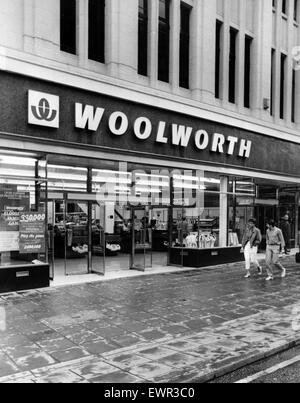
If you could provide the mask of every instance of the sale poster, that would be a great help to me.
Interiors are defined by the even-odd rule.
[[[19,240],[20,254],[41,253],[45,253],[46,249],[45,237],[46,219],[46,215],[42,213],[24,213],[20,215],[20,223]]]
[[[9,185],[0,185],[0,232],[15,232],[19,231],[19,222],[20,214],[26,211],[30,210],[30,193],[17,191],[17,186]]]

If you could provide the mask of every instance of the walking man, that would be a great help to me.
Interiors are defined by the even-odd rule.
[[[260,276],[262,273],[262,269],[258,261],[257,254],[258,250],[258,246],[259,246],[262,240],[261,232],[256,226],[256,220],[252,217],[248,222],[246,230],[243,237],[242,246],[242,251],[244,252],[246,269],[246,274],[245,278],[251,277],[250,268],[251,270],[251,263],[253,263],[258,270]]]
[[[280,247],[285,248],[285,243],[284,238],[281,230],[276,227],[274,219],[269,222],[269,227],[267,231],[266,238],[267,243],[266,258],[267,270],[268,276],[266,281],[270,281],[274,279],[273,266],[278,267],[282,272],[281,277],[284,278],[286,277],[286,270],[279,261]]]
[[[283,217],[282,222],[281,229],[282,231],[285,243],[285,253],[287,256],[290,252],[291,248],[291,225],[289,221],[289,217],[287,214]]]

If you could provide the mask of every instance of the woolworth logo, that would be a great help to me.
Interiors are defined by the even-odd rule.
[[[59,97],[54,95],[39,92],[30,90],[28,94],[28,123],[36,125],[57,128],[59,128]]]
[[[47,99],[43,98],[42,98],[39,103],[38,107],[34,106],[31,107],[34,117],[39,120],[44,120],[48,122],[49,122],[53,121],[56,117],[57,116],[57,112],[56,110],[52,110],[50,109],[50,105]]]

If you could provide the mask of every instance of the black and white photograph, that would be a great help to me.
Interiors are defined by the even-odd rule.
[[[300,0],[0,0],[0,384],[99,384],[98,397],[111,400],[181,399],[200,401],[200,384],[249,384],[300,383]]]

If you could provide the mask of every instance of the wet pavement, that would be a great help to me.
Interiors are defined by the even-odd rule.
[[[228,367],[232,368],[260,356],[266,355],[300,338],[300,267],[294,263],[294,258],[286,258],[284,263],[288,269],[288,277],[284,279],[278,278],[268,284],[264,278],[255,274],[252,279],[244,280],[243,264],[222,266],[212,269],[139,277],[2,295],[0,297],[0,382],[95,383],[188,382],[204,381]]]

